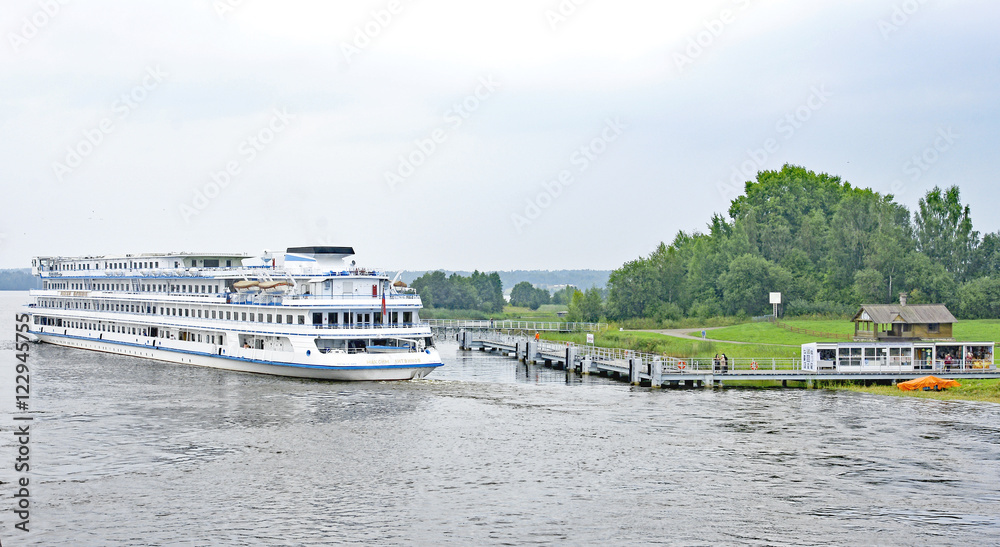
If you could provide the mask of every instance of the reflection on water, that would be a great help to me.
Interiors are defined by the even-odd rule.
[[[33,404],[39,413],[32,427],[33,531],[28,537],[34,545],[255,544],[645,544],[649,543],[718,544],[989,544],[999,538],[1000,409],[992,404],[891,399],[851,393],[796,390],[649,390],[595,377],[583,378],[478,352],[462,352],[450,342],[441,346],[446,365],[424,380],[399,383],[330,383],[241,374],[47,346],[33,346]],[[15,447],[5,435],[0,448],[8,456]]]

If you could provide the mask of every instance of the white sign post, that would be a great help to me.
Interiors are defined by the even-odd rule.
[[[778,315],[778,307],[781,303],[781,292],[769,292],[769,300],[773,307],[773,314],[776,319]]]
[[[591,344],[590,345],[594,344],[594,334],[592,333],[588,333],[587,336],[587,344]]]

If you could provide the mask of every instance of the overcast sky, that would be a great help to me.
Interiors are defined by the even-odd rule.
[[[1000,98],[1000,3],[983,1],[912,0],[534,1],[345,1],[183,0],[135,2],[7,1],[0,4],[0,179],[4,192],[0,230],[0,267],[28,267],[31,256],[173,251],[246,252],[316,244],[353,245],[362,264],[397,269],[613,269],[685,231],[702,230],[756,172],[790,163],[840,176],[853,184],[892,194],[912,209],[928,188],[959,184],[980,232],[1000,230],[997,160]]]

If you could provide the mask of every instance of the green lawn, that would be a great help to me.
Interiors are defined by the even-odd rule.
[[[782,344],[799,346],[806,343],[817,341],[837,341],[831,338],[823,338],[796,333],[781,328],[771,323],[765,322],[758,323],[746,323],[730,327],[710,330],[706,332],[708,339],[753,342],[763,344]],[[793,326],[824,332],[837,332],[831,329],[827,329],[817,325],[806,325],[804,321]],[[693,331],[691,335],[700,336],[700,331]],[[815,323],[827,323],[818,321]]]
[[[956,340],[963,341],[996,341],[1000,340],[1000,320],[992,319],[986,319],[982,320],[977,320],[959,321],[954,324],[953,330],[953,334]]]
[[[505,319],[535,321],[564,321],[564,318],[558,317],[557,312],[569,310],[567,306],[550,304],[540,306],[538,310],[532,310],[525,307],[505,306],[502,317],[494,317],[498,319]]]
[[[964,400],[1000,403],[1000,380],[983,380],[958,379],[962,386],[938,392],[930,391],[903,391],[895,386],[865,386],[845,384],[831,387],[834,389],[841,389],[859,392],[888,396],[911,397],[927,399],[948,400]]]
[[[606,330],[595,335],[595,345],[605,347],[615,347],[644,352],[664,354],[675,357],[711,359],[716,353],[724,353],[731,358],[753,357],[758,358],[791,358],[800,356],[800,349],[796,347],[788,347],[751,344],[734,344],[722,342],[689,340],[651,332]],[[575,342],[582,345],[586,342],[586,333],[541,333],[545,339]]]
[[[762,344],[790,344],[797,345],[817,341],[847,341],[795,333],[766,322],[760,323],[748,323],[706,331],[710,339],[761,343]],[[960,341],[1000,341],[1000,320],[990,319],[988,320],[960,320],[954,324],[954,337]],[[813,320],[792,319],[782,321],[790,326],[826,333],[853,335],[854,331],[853,323],[846,320]],[[690,334],[700,337],[700,330],[692,330]]]
[[[826,319],[821,320],[793,319],[781,320],[790,326],[813,330],[819,332],[848,335],[853,337],[854,331],[854,323],[847,319],[831,320]]]

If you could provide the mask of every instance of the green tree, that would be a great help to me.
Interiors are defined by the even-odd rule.
[[[745,254],[734,259],[730,264],[727,272],[720,277],[719,284],[723,292],[723,303],[728,313],[763,314],[770,311],[769,292],[783,292],[785,298],[792,299],[795,295],[789,294],[789,289],[792,284],[792,276],[783,268],[762,257],[749,254]]]
[[[996,277],[1000,277],[1000,232],[993,232],[984,235],[976,251],[973,269],[973,277],[987,276]]]
[[[906,262],[906,271],[905,280],[907,291],[910,295],[909,302],[914,303],[943,303],[950,307],[955,306],[956,298],[957,284],[952,274],[946,270],[941,263],[932,261],[927,255],[915,251],[910,253]]]
[[[577,290],[573,293],[569,306],[568,320],[573,321],[598,322],[604,315],[604,305],[600,289],[593,287],[584,292]]]
[[[882,273],[875,269],[871,268],[867,268],[856,272],[853,286],[853,290],[859,304],[866,304],[885,303],[886,299],[884,289],[885,279]]]
[[[424,305],[429,308],[435,308],[480,310],[489,313],[502,311],[504,303],[502,285],[499,275],[495,272],[487,274],[476,271],[468,278],[456,273],[448,276],[442,271],[428,272],[414,280],[411,285],[420,296]]]
[[[982,277],[963,284],[958,289],[959,312],[960,316],[966,319],[993,319],[1000,318],[1000,278]]]
[[[570,303],[573,296],[577,291],[576,286],[568,285],[553,293],[551,301],[552,304],[567,305]]]
[[[979,242],[979,233],[973,229],[969,206],[961,204],[959,187],[953,186],[944,191],[936,186],[918,201],[918,210],[914,216],[917,249],[933,261],[941,264],[959,281],[964,281],[969,278],[969,269]]]
[[[473,272],[469,279],[471,284],[475,289],[477,301],[476,308],[488,313],[497,313],[502,312],[505,304],[501,279],[497,272],[493,272],[489,274],[481,273],[478,270]]]
[[[512,306],[526,307],[533,310],[537,310],[540,306],[549,303],[549,294],[547,290],[535,288],[530,282],[522,281],[515,285],[512,289],[510,297],[510,302]]]

